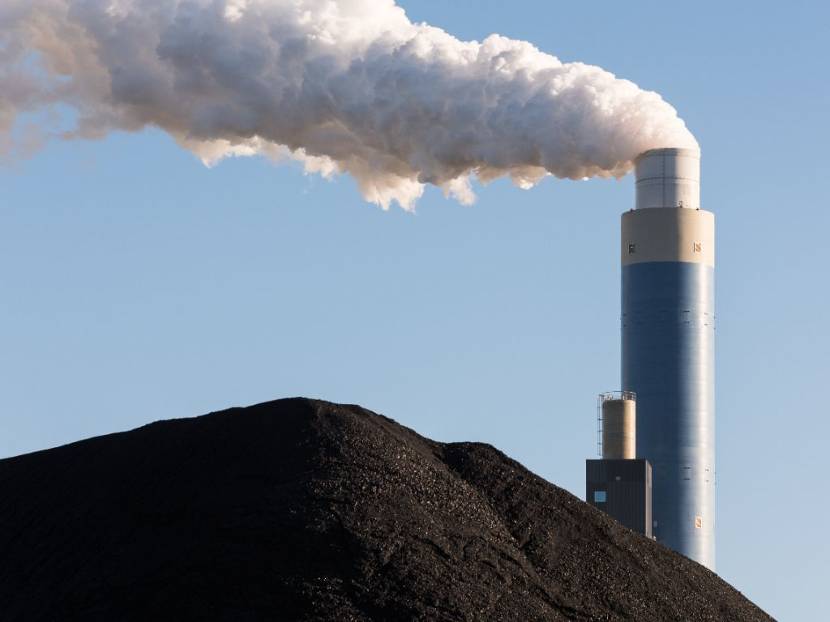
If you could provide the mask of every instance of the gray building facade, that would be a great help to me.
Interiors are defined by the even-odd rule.
[[[644,459],[595,459],[586,461],[586,498],[587,502],[603,511],[628,528],[650,538],[652,537],[652,471],[650,463]]]

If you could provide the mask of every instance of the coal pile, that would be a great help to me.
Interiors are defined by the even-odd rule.
[[[0,461],[0,613],[3,621],[326,620],[512,620],[756,621],[772,619],[707,569],[626,529],[577,498],[538,477],[490,446],[471,443],[440,444],[360,407],[293,398],[189,419],[158,422],[130,432],[100,437],[54,449]]]

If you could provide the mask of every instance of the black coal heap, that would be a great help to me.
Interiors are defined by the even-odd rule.
[[[187,419],[160,422],[129,432],[95,438],[59,448],[0,461],[0,614],[4,621],[319,620],[533,620],[742,621],[771,619],[715,574],[652,541],[629,531],[577,498],[538,477],[492,447],[473,443],[440,444],[362,408],[303,399],[289,399]]]

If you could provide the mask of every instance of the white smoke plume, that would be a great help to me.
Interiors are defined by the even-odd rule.
[[[310,173],[353,175],[366,199],[387,208],[393,200],[409,210],[430,183],[466,204],[474,200],[470,181],[473,176],[485,182],[505,175],[525,189],[549,174],[564,178],[622,176],[632,168],[632,159],[647,148],[698,146],[674,109],[659,96],[592,65],[562,62],[527,43],[492,34],[482,42],[460,41],[437,27],[412,23],[393,0],[0,0],[0,150],[9,156],[37,139],[30,122],[50,112],[72,110],[77,124],[63,138],[99,138],[114,130],[137,131],[149,126],[163,129],[209,165],[229,156],[258,155],[299,159]]]

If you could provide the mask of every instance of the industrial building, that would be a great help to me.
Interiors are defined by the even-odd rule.
[[[586,470],[587,500],[625,523],[633,509],[627,504],[642,502],[638,499],[597,502],[588,489],[602,484],[601,478],[622,477],[630,471],[651,475],[649,492],[643,483],[643,504],[651,494],[651,534],[656,540],[713,570],[715,566],[715,463],[714,344],[715,340],[714,275],[715,262],[714,215],[700,208],[700,152],[688,149],[654,149],[641,154],[636,161],[636,207],[623,214],[621,232],[622,295],[621,300],[621,385],[631,404],[624,407],[636,409],[636,454],[627,449],[624,457],[589,461]],[[640,466],[611,464],[620,460],[636,460],[648,463]]]
[[[598,405],[598,448],[602,459],[586,461],[586,498],[591,504],[607,513],[627,527],[648,537],[652,537],[652,469],[648,460],[636,459],[636,405],[634,393],[626,392],[600,394]]]

